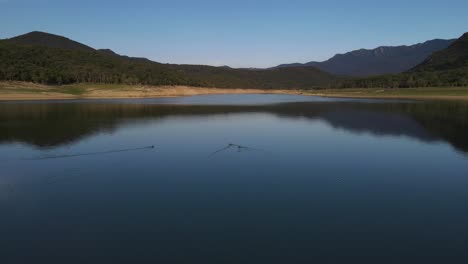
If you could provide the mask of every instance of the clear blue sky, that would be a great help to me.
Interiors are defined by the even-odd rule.
[[[266,67],[282,63],[324,60],[337,53],[341,53],[360,48],[373,48],[383,45],[412,44],[436,38],[455,38],[468,31],[468,0],[397,0],[387,1],[365,0],[361,1],[265,0],[184,0],[135,0],[131,1],[109,0],[0,0],[0,38],[7,38],[35,30],[63,35],[96,48],[110,48],[119,53],[132,56],[147,57],[158,62],[195,64],[226,65],[237,67]]]

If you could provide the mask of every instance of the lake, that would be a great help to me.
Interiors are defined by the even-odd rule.
[[[157,99],[0,102],[0,262],[4,264],[31,263],[438,263],[468,263],[468,103],[460,102],[337,99],[286,95],[218,95]]]

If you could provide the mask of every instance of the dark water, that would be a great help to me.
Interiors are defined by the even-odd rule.
[[[209,96],[152,100],[138,100],[0,103],[0,264],[18,263],[468,263],[468,104],[458,102],[415,102],[329,99],[293,96]]]

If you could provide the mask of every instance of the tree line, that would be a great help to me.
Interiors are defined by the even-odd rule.
[[[190,65],[174,65],[162,64],[143,59],[132,58],[96,51],[68,50],[48,47],[12,44],[0,40],[0,80],[19,81],[58,85],[77,83],[94,83],[144,85],[177,85],[231,88],[289,89],[334,88],[396,88],[429,87],[468,86],[468,67],[435,71],[413,71],[400,74],[387,75],[363,78],[352,78],[336,77],[312,67],[293,67],[265,70],[234,69],[226,67],[217,67]]]

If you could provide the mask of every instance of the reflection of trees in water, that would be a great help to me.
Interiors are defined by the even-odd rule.
[[[468,137],[466,136],[468,133],[468,103],[464,102],[421,102],[419,103],[398,105],[396,104],[386,104],[381,106],[385,112],[395,112],[404,114],[413,119],[417,123],[426,129],[428,132],[442,140],[448,141],[451,144],[456,148],[465,152],[468,152]]]
[[[155,121],[162,118],[168,118],[176,116],[201,116],[221,114],[258,112],[269,113],[282,117],[316,119],[324,120],[334,127],[357,133],[364,132],[379,135],[404,135],[426,141],[445,140],[458,149],[468,152],[468,104],[463,102],[421,102],[411,103],[391,102],[387,103],[325,102],[315,103],[294,103],[258,106],[199,106],[123,104],[87,103],[50,103],[18,104],[12,103],[0,104],[0,142],[23,142],[43,148],[69,144],[98,133],[111,133],[120,127],[136,122]]]

